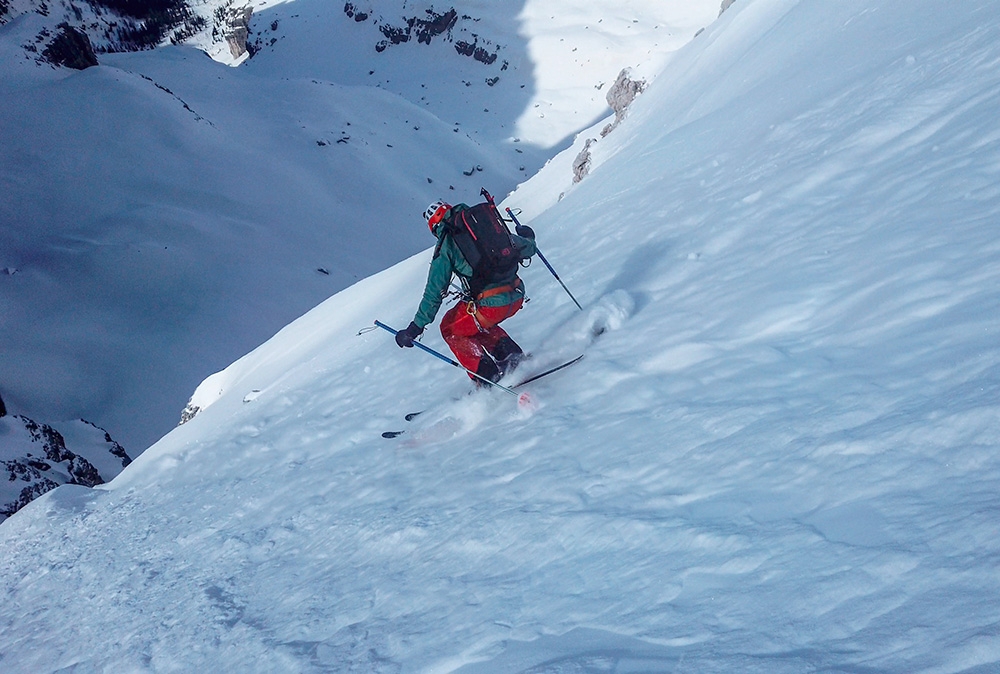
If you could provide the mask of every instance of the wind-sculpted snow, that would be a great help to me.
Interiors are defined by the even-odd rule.
[[[198,389],[202,412],[151,448],[109,485],[93,490],[60,486],[0,525],[0,652],[5,672],[111,671],[548,673],[563,672],[991,672],[1000,668],[997,517],[1000,500],[1000,242],[1000,122],[1000,3],[873,0],[814,3],[740,0],[675,59],[633,104],[617,130],[596,145],[592,172],[550,209],[566,182],[545,172],[506,200],[537,233],[539,247],[583,305],[581,312],[537,261],[521,273],[532,301],[505,326],[541,362],[584,351],[585,359],[530,388],[536,407],[524,411],[503,391],[477,391],[454,369],[415,349],[399,349],[372,321],[404,326],[417,307],[430,249],[329,298]],[[446,348],[433,327],[423,339],[439,351]],[[381,431],[406,427],[407,434],[387,441]]]

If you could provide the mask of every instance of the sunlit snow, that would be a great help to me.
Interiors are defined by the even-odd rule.
[[[1000,242],[995,235],[1000,209],[1000,2],[929,0],[740,0],[670,61],[615,131],[594,145],[592,172],[574,186],[562,172],[544,171],[505,200],[537,231],[539,247],[583,305],[581,312],[537,260],[522,274],[532,301],[506,325],[532,355],[524,373],[584,352],[583,361],[530,387],[536,409],[523,410],[503,391],[475,391],[462,373],[415,349],[401,350],[372,321],[403,327],[416,308],[431,252],[427,249],[330,297],[197,389],[201,412],[145,452],[111,484],[94,490],[61,486],[0,525],[0,662],[5,672],[459,672],[466,674],[597,672],[994,672],[1000,669],[1000,458]],[[433,326],[424,343],[446,350]]]

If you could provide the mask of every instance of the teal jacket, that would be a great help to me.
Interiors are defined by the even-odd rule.
[[[464,290],[468,293],[470,280],[474,270],[466,260],[443,224],[438,224],[434,231],[438,239],[421,302],[413,321],[418,327],[423,328],[433,322],[447,292],[453,274],[458,276]],[[503,306],[513,303],[524,296],[524,286],[519,280],[515,270],[510,277],[486,286],[483,291],[505,285],[515,285],[514,290],[490,296],[478,301],[479,306]],[[535,240],[511,234],[512,241],[521,253],[521,259],[528,259],[536,253]],[[464,204],[459,204],[452,207],[445,215],[445,220],[469,207]]]

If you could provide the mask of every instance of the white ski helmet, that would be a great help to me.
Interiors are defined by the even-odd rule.
[[[440,222],[443,217],[445,212],[452,207],[446,202],[439,199],[429,205],[424,212],[423,217],[427,222],[432,234],[435,226]]]

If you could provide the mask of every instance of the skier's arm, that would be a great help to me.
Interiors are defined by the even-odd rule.
[[[534,237],[526,237],[514,234],[510,236],[514,244],[518,248],[522,260],[527,259],[536,254],[537,249]]]
[[[431,263],[422,299],[413,321],[418,327],[423,328],[433,322],[442,303],[444,295],[450,282],[453,270],[453,266],[448,247],[444,246]]]

